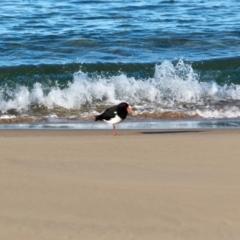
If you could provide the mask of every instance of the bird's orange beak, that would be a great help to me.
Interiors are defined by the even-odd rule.
[[[127,107],[127,110],[133,114],[134,115],[136,115],[136,113],[131,107]]]

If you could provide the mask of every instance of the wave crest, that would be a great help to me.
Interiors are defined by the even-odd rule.
[[[222,112],[234,107],[235,116],[239,117],[240,86],[235,84],[227,85],[228,84],[220,85],[213,81],[201,81],[200,76],[192,67],[191,64],[185,63],[182,59],[174,64],[170,61],[165,61],[160,64],[156,64],[153,77],[141,78],[129,77],[126,73],[120,72],[116,75],[112,76],[108,76],[101,74],[90,74],[80,71],[74,73],[72,81],[67,81],[64,85],[60,85],[57,81],[48,85],[45,83],[37,82],[30,85],[17,85],[13,87],[6,85],[0,89],[0,110],[2,114],[14,111],[23,114],[31,115],[33,113],[41,115],[42,109],[47,109],[49,113],[61,112],[62,110],[63,115],[72,110],[83,116],[94,113],[100,112],[108,106],[124,101],[136,108],[139,113],[147,112],[156,114],[165,112],[165,117],[167,112],[180,112],[185,116],[199,116],[208,118],[211,117],[222,116]],[[215,113],[217,110],[220,114],[208,114]]]

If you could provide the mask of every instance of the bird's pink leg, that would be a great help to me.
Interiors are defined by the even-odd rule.
[[[118,135],[117,134],[114,123],[113,126],[114,136]]]

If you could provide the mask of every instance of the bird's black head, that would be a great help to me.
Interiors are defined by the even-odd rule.
[[[126,108],[126,109],[130,106],[125,102],[123,102],[119,104],[118,107],[121,108]]]
[[[117,109],[118,113],[121,112],[119,111],[124,112],[124,113],[127,117],[128,111],[132,113],[134,115],[136,115],[136,112],[127,104],[129,103],[124,102],[120,103],[117,107],[118,111]]]

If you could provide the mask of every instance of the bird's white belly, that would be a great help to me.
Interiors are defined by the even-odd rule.
[[[122,119],[117,115],[114,116],[116,117],[109,119],[111,120],[103,120],[106,122],[111,124],[115,124],[119,123],[123,121],[123,119]]]

